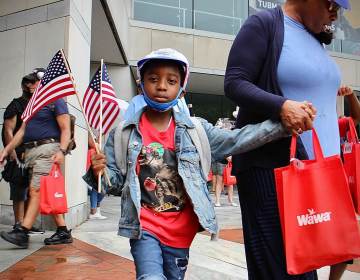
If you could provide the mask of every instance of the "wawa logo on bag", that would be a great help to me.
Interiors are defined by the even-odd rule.
[[[304,226],[316,224],[326,222],[330,222],[331,220],[331,212],[315,213],[317,212],[313,210],[315,209],[307,209],[308,213],[307,214],[299,215],[297,217],[298,225],[300,226]]]

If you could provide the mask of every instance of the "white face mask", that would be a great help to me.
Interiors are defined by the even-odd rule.
[[[332,25],[324,25],[324,32],[329,33],[334,33],[334,32],[336,28],[334,24],[330,24]]]

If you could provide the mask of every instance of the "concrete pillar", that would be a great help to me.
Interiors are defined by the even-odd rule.
[[[57,50],[63,48],[68,58],[76,83],[77,89],[82,98],[89,81],[90,65],[91,17],[92,1],[82,0],[75,0],[53,1],[49,0],[29,1],[22,0],[18,1],[12,1],[0,0],[0,64],[4,70],[0,76],[0,123],[3,123],[3,110],[12,99],[21,95],[20,83],[22,76],[28,73],[35,67],[46,67]],[[70,112],[77,117],[75,134],[77,147],[70,156],[66,156],[65,169],[66,186],[69,211],[65,216],[68,227],[72,228],[85,220],[88,212],[87,201],[87,188],[81,177],[85,172],[87,145],[87,134],[84,121],[80,112],[77,99],[73,96],[66,98]],[[0,223],[13,224],[12,204],[9,198],[9,188],[7,182],[0,182]],[[47,216],[38,220],[47,228],[52,227]]]

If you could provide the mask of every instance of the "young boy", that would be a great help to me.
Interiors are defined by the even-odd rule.
[[[194,122],[186,111],[174,107],[184,94],[189,72],[189,66],[187,60],[183,55],[172,49],[160,49],[149,54],[137,63],[143,97],[147,105],[123,123],[123,129],[131,129],[126,158],[127,168],[126,174],[122,175],[119,165],[116,142],[121,136],[112,130],[105,148],[105,153],[92,156],[92,170],[83,177],[90,186],[96,187],[97,178],[106,168],[112,184],[122,189],[121,212],[118,234],[130,238],[131,252],[135,261],[137,279],[184,279],[189,257],[189,248],[197,232],[205,229],[214,235],[219,231],[213,206],[207,188],[207,174],[203,168],[206,163],[201,161],[201,154],[194,144],[189,131],[194,128]],[[201,119],[201,124],[210,144],[211,156],[218,161],[224,161],[226,157],[232,154],[248,151],[278,138],[289,136],[281,124],[270,121],[230,131],[220,129]]]

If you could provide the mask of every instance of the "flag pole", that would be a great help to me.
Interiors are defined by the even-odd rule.
[[[100,118],[99,137],[99,146],[100,152],[102,149],[102,141],[103,123],[103,103],[102,86],[103,68],[103,64],[104,60],[102,59],[101,58],[100,75]],[[98,193],[102,192],[101,191],[101,172],[98,177]]]
[[[60,50],[66,67],[73,85],[77,99],[81,109],[81,111],[85,120],[87,127],[88,132],[89,132],[92,139],[94,143],[96,143],[94,134],[93,133],[90,126],[86,116],[85,113],[84,109],[80,100],[80,99],[73,76],[70,69],[68,62],[64,53],[63,49]],[[109,186],[112,186],[111,182],[107,173],[105,169],[105,177]],[[95,144],[95,148],[97,153],[99,154],[100,152],[98,145]]]

